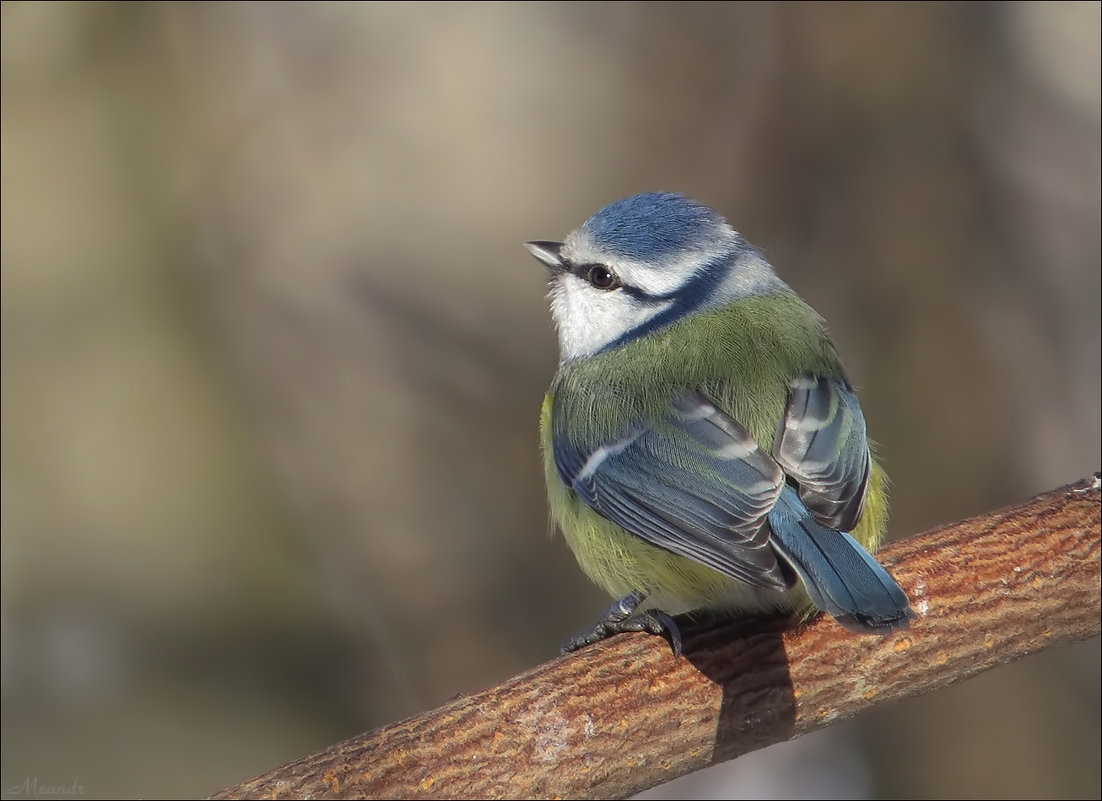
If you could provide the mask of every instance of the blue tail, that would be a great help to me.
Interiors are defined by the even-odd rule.
[[[768,518],[773,531],[772,544],[800,577],[812,601],[817,607],[833,616],[843,627],[858,632],[884,633],[908,627],[908,619],[915,616],[903,591],[892,577],[850,534],[825,528],[816,522],[791,487],[786,487]]]

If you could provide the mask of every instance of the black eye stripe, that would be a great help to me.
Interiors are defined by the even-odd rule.
[[[645,291],[637,287],[624,284],[621,287],[625,294],[644,305],[660,305],[666,303],[672,299],[673,295],[656,295]]]
[[[735,259],[724,259],[705,266],[681,286],[669,292],[660,295],[647,293],[635,287],[622,286],[624,292],[642,305],[666,305],[664,309],[602,348],[600,352],[611,350],[661,328],[703,307],[712,296],[716,287],[722,284],[735,266]]]
[[[607,291],[623,287],[619,277],[609,266],[599,263],[592,263],[576,264],[570,263],[567,268],[573,275],[589,283],[596,288]]]
[[[600,289],[607,290],[618,289],[642,305],[664,305],[678,297],[685,301],[684,294],[700,284],[712,285],[715,279],[709,272],[697,273],[689,277],[684,284],[662,293],[653,293],[636,286],[624,283],[616,272],[604,264],[597,262],[576,263],[564,260],[564,267],[576,277]],[[614,284],[599,286],[592,281],[591,274],[594,269],[605,269],[614,279]]]

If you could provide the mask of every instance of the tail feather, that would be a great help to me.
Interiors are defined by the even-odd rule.
[[[773,531],[772,544],[800,577],[813,603],[836,619],[845,628],[860,632],[882,633],[907,628],[909,618],[915,617],[906,595],[889,573],[850,534],[825,528],[816,522],[791,488],[786,488],[768,518]]]

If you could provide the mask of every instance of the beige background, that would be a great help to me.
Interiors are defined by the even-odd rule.
[[[519,243],[561,236],[607,202],[651,188],[686,192],[722,211],[832,324],[894,483],[895,538],[1077,479],[1100,467],[1100,4],[855,5],[571,4],[30,4],[2,3],[2,778],[5,797],[76,783],[86,796],[200,796],[348,736],[486,686],[547,658],[607,602],[580,575],[561,541],[548,540],[536,436],[538,405],[557,358],[540,269]],[[702,773],[655,795],[855,797],[1099,796],[1099,642],[1045,654],[839,728]]]

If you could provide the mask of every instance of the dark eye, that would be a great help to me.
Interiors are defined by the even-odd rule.
[[[610,290],[619,286],[619,282],[615,274],[611,272],[608,268],[602,265],[594,265],[589,268],[586,276],[588,281],[596,288],[604,290]]]

